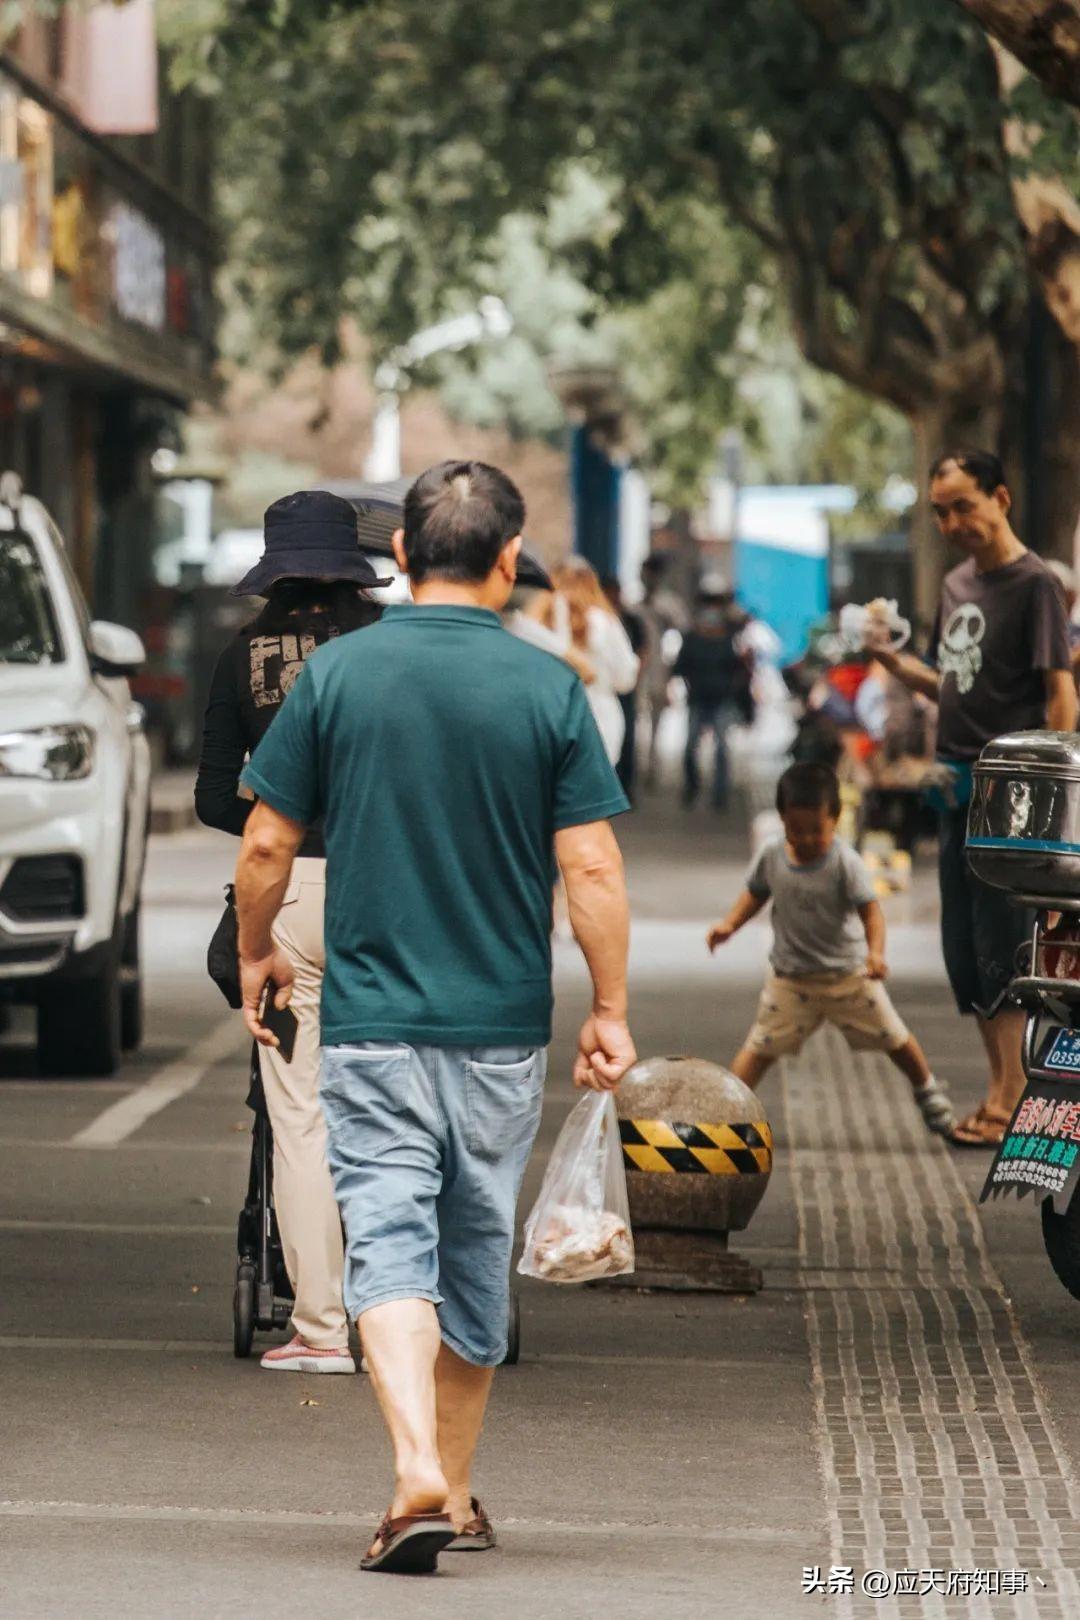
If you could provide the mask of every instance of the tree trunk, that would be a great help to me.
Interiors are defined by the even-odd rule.
[[[1015,525],[1024,542],[1043,555],[1074,564],[1080,508],[1080,351],[1039,301],[1034,304],[1032,326],[1028,344],[1027,371],[1020,449],[1024,475],[1017,492],[1019,497]]]
[[[1080,0],[956,0],[960,5],[973,16],[1058,97],[1080,108]]]
[[[918,492],[910,532],[916,617],[921,630],[928,630],[936,614],[944,574],[962,558],[952,552],[941,534],[929,504],[930,471],[936,460],[949,449],[984,447],[993,448],[999,444],[1004,402],[982,395],[964,402],[947,397],[928,405],[911,416],[915,450],[915,476]]]

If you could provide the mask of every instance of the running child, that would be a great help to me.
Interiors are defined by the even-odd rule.
[[[947,1135],[955,1122],[950,1098],[931,1072],[922,1048],[904,1024],[885,990],[885,920],[868,871],[858,854],[836,836],[841,807],[837,774],[826,765],[803,763],[790,766],[779,779],[776,802],[785,832],[763,845],[748,874],[745,886],[726,917],[708,930],[707,941],[711,953],[772,901],[773,944],[770,975],[762,992],[755,1021],[730,1069],[753,1089],[776,1058],[798,1052],[822,1022],[835,1025],[853,1049],[885,1052],[908,1079],[928,1129]]]

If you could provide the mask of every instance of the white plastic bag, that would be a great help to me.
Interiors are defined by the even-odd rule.
[[[900,615],[896,599],[879,598],[868,604],[844,604],[839,613],[839,636],[846,647],[852,651],[873,650],[874,645],[881,645],[894,652],[904,647],[910,638],[912,631],[911,623]]]
[[[612,1092],[590,1092],[572,1110],[563,1125],[549,1161],[537,1202],[526,1220],[524,1251],[518,1266],[519,1273],[554,1282],[581,1282],[633,1272],[634,1254],[617,1113]]]

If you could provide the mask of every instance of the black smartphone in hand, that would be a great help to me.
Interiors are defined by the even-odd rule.
[[[298,1026],[297,1018],[290,1005],[280,1009],[275,1005],[277,987],[270,979],[264,989],[263,1006],[259,1022],[277,1037],[279,1044],[278,1048],[285,1063],[291,1063],[293,1056]]]

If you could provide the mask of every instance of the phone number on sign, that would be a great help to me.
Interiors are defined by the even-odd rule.
[[[999,1163],[994,1172],[994,1182],[1011,1180],[1022,1181],[1031,1186],[1043,1187],[1052,1192],[1057,1192],[1063,1189],[1068,1171],[1063,1167],[1042,1165],[1034,1161],[1029,1161]]]

